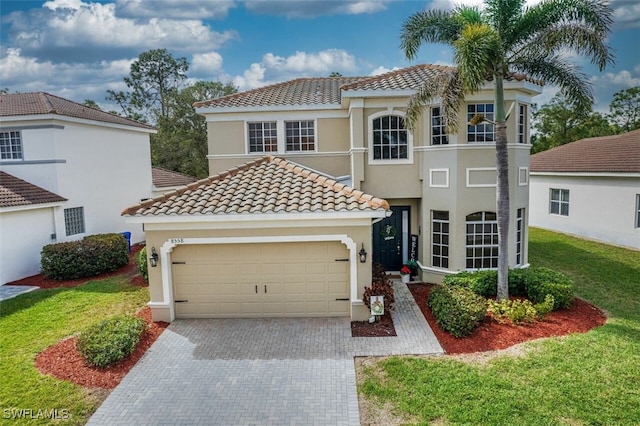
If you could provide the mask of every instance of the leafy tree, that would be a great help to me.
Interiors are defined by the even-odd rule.
[[[401,37],[401,46],[408,59],[414,59],[422,43],[444,43],[453,47],[456,71],[446,72],[426,82],[411,99],[407,108],[407,124],[410,129],[415,129],[424,108],[435,98],[440,98],[442,111],[450,128],[457,129],[458,111],[466,95],[477,92],[491,79],[494,86],[497,182],[498,243],[499,247],[497,296],[500,301],[508,298],[508,233],[510,216],[506,122],[503,82],[515,72],[521,72],[560,87],[562,92],[571,103],[581,108],[588,108],[593,99],[587,77],[566,60],[566,51],[590,58],[601,70],[613,60],[609,47],[604,43],[612,25],[612,10],[605,0],[549,0],[525,9],[525,0],[485,0],[485,10],[467,6],[458,6],[451,11],[427,10],[415,13],[404,22]],[[480,116],[477,121],[486,120]]]
[[[85,99],[85,102],[84,100],[83,105],[87,106],[87,107],[101,111],[103,110],[100,107],[94,100],[90,99]]]
[[[335,72],[335,71],[330,73],[329,77],[342,77],[342,74],[339,72]]]
[[[620,127],[622,132],[626,132],[640,128],[640,85],[632,88],[626,89],[615,93],[609,108],[610,112],[609,117],[610,121],[614,123]]]

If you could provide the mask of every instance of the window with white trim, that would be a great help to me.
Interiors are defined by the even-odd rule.
[[[383,160],[408,159],[408,135],[403,117],[395,115],[388,115],[372,119],[372,133],[373,139],[372,143],[374,160]]]
[[[498,237],[497,218],[496,213],[483,211],[484,212],[476,212],[466,216],[466,269],[490,269],[497,268],[498,264]]]
[[[448,259],[449,245],[449,211],[432,211],[432,266],[436,267],[445,268],[449,267]]]
[[[273,121],[269,122],[248,122],[248,135],[249,151],[250,153],[259,152],[277,152],[278,148],[277,133],[277,121]]]
[[[286,145],[286,152],[305,151],[315,151],[315,145],[314,120],[306,120],[304,121],[285,121]]]
[[[23,159],[23,154],[21,138],[21,131],[5,131],[0,133],[0,159],[5,160],[18,160]]]
[[[521,208],[517,209],[516,226],[516,265],[523,265],[523,249],[524,235],[525,229],[524,225],[525,209]]]
[[[560,215],[565,216],[569,216],[569,190],[565,189],[553,189],[553,187],[550,191],[550,214]]]
[[[82,206],[73,208],[64,209],[64,215],[66,234],[67,236],[84,233],[85,229],[84,210]]]
[[[470,124],[468,125],[467,136],[467,142],[495,142],[494,125],[491,123],[483,122],[474,126]],[[469,104],[467,107],[467,122],[470,122],[475,115],[482,115],[488,120],[494,121],[494,104]]]
[[[636,194],[636,209],[635,226],[636,228],[640,228],[640,194]]]
[[[526,136],[526,120],[527,110],[526,105],[519,105],[518,112],[517,135],[517,139],[518,143],[527,143]]]
[[[442,111],[440,107],[435,107],[431,109],[431,121],[432,145],[445,145],[449,143],[446,128],[445,120],[443,115],[441,115],[441,111]]]

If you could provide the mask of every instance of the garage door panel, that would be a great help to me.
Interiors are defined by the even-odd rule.
[[[311,242],[307,243],[282,243],[234,244],[177,246],[172,254],[172,260],[186,263],[173,265],[173,276],[174,294],[176,300],[189,300],[185,303],[176,303],[176,315],[183,318],[194,317],[321,316],[349,316],[349,302],[334,299],[349,297],[349,263],[334,260],[348,258],[348,251],[343,244],[336,242]]]

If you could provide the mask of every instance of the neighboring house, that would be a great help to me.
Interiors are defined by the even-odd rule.
[[[640,249],[640,129],[620,135],[583,139],[531,156],[530,201],[531,208],[530,225],[576,235],[617,245]]]
[[[195,104],[197,111],[206,117],[208,128],[208,155],[211,178],[124,211],[129,221],[145,225],[147,246],[157,251],[159,267],[149,269],[153,320],[171,320],[175,317],[350,315],[355,320],[370,316],[362,300],[364,287],[371,285],[371,262],[381,262],[388,271],[398,271],[406,260],[417,259],[423,281],[439,281],[444,275],[462,270],[497,267],[496,178],[494,131],[492,124],[466,125],[470,118],[478,112],[493,120],[493,89],[490,83],[480,92],[469,97],[460,112],[461,127],[454,134],[447,134],[438,102],[426,109],[414,133],[406,130],[404,120],[407,102],[425,80],[453,70],[444,66],[419,65],[372,77],[302,78]],[[530,99],[541,92],[541,84],[516,74],[505,82],[506,107],[510,112],[508,126],[512,224],[509,239],[509,265],[515,267],[527,265],[527,237]],[[366,263],[360,263],[359,252],[367,252]]]
[[[185,186],[196,181],[196,177],[189,176],[178,172],[172,171],[156,166],[152,166],[152,180],[153,186],[152,197],[160,196],[167,192],[173,191]]]
[[[141,225],[127,224],[120,214],[124,207],[149,197],[152,191],[149,134],[156,132],[151,126],[87,107],[47,93],[0,94],[0,168],[2,172],[0,208],[0,284],[36,274],[40,271],[40,251],[45,244],[78,239],[90,234],[130,231],[134,242],[145,240]]]

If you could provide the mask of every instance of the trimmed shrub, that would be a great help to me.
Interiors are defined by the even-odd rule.
[[[511,300],[504,300],[499,302],[494,300],[487,300],[487,310],[491,315],[493,319],[500,323],[504,323],[508,320],[515,324],[528,323],[533,323],[538,317],[538,313],[533,305],[529,300],[523,299],[515,299]]]
[[[497,271],[493,270],[481,270],[483,271],[469,272],[460,272],[456,274],[445,276],[442,281],[443,285],[452,286],[464,287],[483,297],[494,297],[497,293]]]
[[[480,324],[486,315],[486,304],[485,299],[467,288],[458,286],[442,286],[436,285],[431,290],[429,295],[428,304],[439,326],[444,330],[456,337],[463,337],[472,333]]]
[[[113,233],[109,234],[100,234],[87,236],[81,240],[47,245],[43,247],[41,254],[41,271],[44,276],[57,280],[67,280],[94,276],[102,273],[114,271],[128,263],[128,244],[126,240],[121,234]]]
[[[147,252],[146,247],[144,247],[138,252],[137,259],[137,263],[139,272],[146,282],[148,282],[148,265]]]
[[[554,297],[550,294],[546,294],[544,302],[535,304],[534,307],[536,310],[538,319],[542,319],[553,310],[554,304]]]
[[[553,295],[554,301],[553,309],[568,308],[571,304],[574,298],[574,285],[573,281],[562,273],[543,267],[531,268],[530,275],[527,277],[526,284],[528,298],[535,303],[543,303],[547,295]]]
[[[117,316],[99,322],[90,326],[79,335],[77,342],[77,349],[89,364],[95,366],[103,368],[113,364],[125,358],[132,353],[138,343],[146,325],[145,321],[140,318],[131,316]]]

